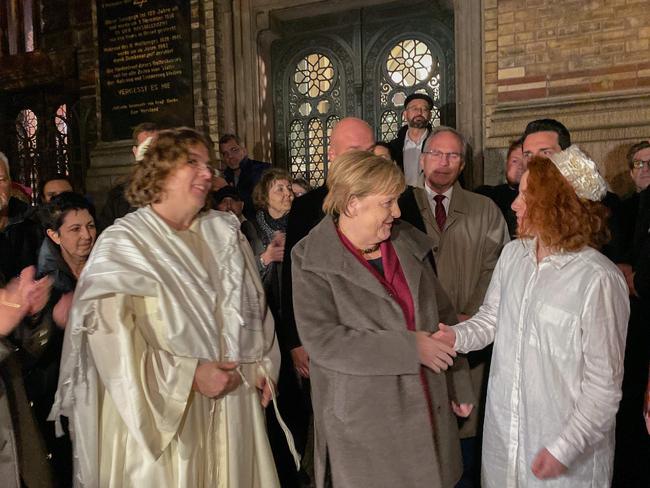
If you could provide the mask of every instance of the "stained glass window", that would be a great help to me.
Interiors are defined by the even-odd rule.
[[[338,71],[332,59],[323,53],[312,52],[300,58],[289,73],[290,85],[290,103],[288,143],[289,167],[292,176],[305,178],[313,186],[323,185],[327,170],[327,149],[333,124],[338,120],[341,107]]]
[[[299,92],[310,97],[316,97],[330,90],[334,76],[334,70],[328,57],[321,54],[314,53],[306,56],[301,60],[297,64],[294,76],[294,81]]]
[[[34,112],[28,108],[20,111],[16,119],[17,146],[18,152],[19,165],[22,170],[21,178],[22,182],[30,185],[35,195],[39,179],[38,164],[37,137],[38,125],[38,120]]]
[[[56,129],[55,137],[56,157],[56,173],[69,175],[69,157],[68,134],[67,111],[67,106],[64,104],[59,106],[56,112],[54,122]]]
[[[440,58],[434,46],[421,39],[409,38],[393,43],[386,52],[381,71],[382,80],[380,84],[380,116],[379,139],[387,141],[395,138],[399,129],[403,123],[404,102],[407,96],[413,93],[421,93],[429,95],[434,101],[434,105],[431,116],[431,125],[440,126],[440,89],[441,81]]]
[[[392,110],[387,110],[382,113],[381,117],[380,126],[380,132],[382,135],[382,141],[389,141],[397,137],[397,135],[399,128],[397,120],[397,114]]]

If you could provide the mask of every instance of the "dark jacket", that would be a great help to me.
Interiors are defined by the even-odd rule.
[[[32,409],[30,408],[23,383],[23,374],[16,348],[7,338],[0,338],[0,485],[7,488],[38,487],[46,488],[53,486],[51,472],[46,457],[46,448],[37,428]],[[4,286],[4,282],[0,276],[0,287]]]
[[[136,210],[127,200],[125,194],[126,188],[129,182],[124,182],[117,185],[110,190],[107,196],[107,200],[105,205],[98,217],[98,232],[102,231],[109,226],[113,224],[116,219]]]
[[[408,125],[404,125],[398,132],[397,137],[389,142],[390,150],[392,158],[400,168],[404,172],[403,156],[403,152],[404,144],[406,136],[408,129]],[[430,123],[427,128],[427,136],[423,140],[423,147],[426,139],[433,129]]]
[[[43,231],[40,226],[34,219],[26,218],[30,213],[30,205],[11,197],[9,204],[9,223],[0,233],[0,273],[8,280],[19,275],[23,268],[36,264],[39,248],[43,239]]]
[[[253,160],[246,157],[240,163],[240,172],[237,184],[235,184],[235,172],[230,168],[226,168],[223,172],[223,176],[230,185],[235,186],[242,198],[244,205],[243,214],[248,219],[254,219],[255,213],[255,208],[253,204],[252,197],[253,189],[260,179],[265,170],[272,168],[269,163]]]
[[[475,192],[488,197],[498,206],[502,213],[506,222],[511,240],[516,238],[517,225],[516,216],[511,206],[518,194],[518,187],[513,187],[506,183],[495,186],[483,185],[475,189]]]
[[[12,335],[12,340],[20,349],[19,355],[23,372],[25,390],[29,401],[41,436],[50,455],[49,460],[55,479],[60,486],[67,486],[71,484],[72,476],[72,450],[69,436],[55,437],[54,423],[47,420],[58,384],[59,369],[64,335],[64,330],[55,324],[52,315],[54,307],[63,294],[75,291],[76,279],[61,255],[59,247],[46,237],[40,248],[37,267],[37,277],[50,276],[53,280],[52,288],[48,302],[44,308],[37,316],[25,319]]]
[[[277,327],[279,341],[284,343],[289,351],[301,345],[296,326],[293,306],[291,269],[292,267],[291,252],[294,246],[303,238],[321,221],[324,216],[322,206],[328,191],[326,185],[321,186],[294,200],[288,218],[282,273],[282,311],[283,321],[281,327]]]

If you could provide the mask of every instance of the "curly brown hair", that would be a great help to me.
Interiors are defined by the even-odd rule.
[[[270,168],[263,173],[259,181],[253,189],[252,198],[256,209],[267,209],[269,202],[269,192],[275,181],[281,180],[285,180],[291,183],[292,179],[290,175],[286,170],[279,168]]]
[[[184,127],[159,131],[147,149],[142,160],[136,164],[130,178],[130,183],[125,192],[127,200],[135,207],[143,207],[152,203],[159,203],[162,197],[164,182],[173,170],[183,163],[187,162],[189,155],[189,147],[196,145],[202,145],[207,148],[211,165],[216,160],[213,144],[210,138],[191,128]]]
[[[564,178],[553,162],[546,158],[535,157],[528,164],[528,180],[525,194],[526,216],[524,228],[518,230],[519,237],[536,237],[553,251],[577,251],[588,245],[599,250],[611,238],[607,224],[609,210],[601,203],[579,198],[566,178]]]

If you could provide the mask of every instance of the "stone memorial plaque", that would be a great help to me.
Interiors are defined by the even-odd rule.
[[[134,126],[143,122],[155,122],[161,127],[194,126],[191,47],[190,0],[97,0],[97,8],[102,141],[111,141],[130,138]]]

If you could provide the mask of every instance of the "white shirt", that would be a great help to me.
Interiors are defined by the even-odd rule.
[[[537,265],[535,253],[536,241],[519,239],[505,246],[496,267],[482,306],[473,318],[456,326],[456,349],[461,352],[480,349],[494,341],[485,417],[482,459],[483,488],[545,487],[550,488],[605,487],[610,485],[613,461],[615,417],[621,395],[625,341],[629,314],[629,301],[625,281],[620,271],[604,256],[591,248],[548,256]],[[536,454],[544,447],[570,470],[556,479],[542,481],[533,476],[530,467]]]
[[[425,183],[424,186],[427,194],[427,198],[431,211],[435,215],[436,206],[437,204],[434,199],[434,197],[439,194],[434,191]],[[453,191],[453,184],[448,190],[441,194],[447,197],[443,199],[442,203],[445,209],[445,215],[449,215],[449,209]]]
[[[419,163],[419,159],[421,152],[423,142],[427,135],[427,131],[425,131],[418,141],[413,141],[409,136],[409,132],[407,131],[404,142],[403,151],[403,162],[406,184],[412,186],[416,186],[418,179],[418,177],[422,171]]]

